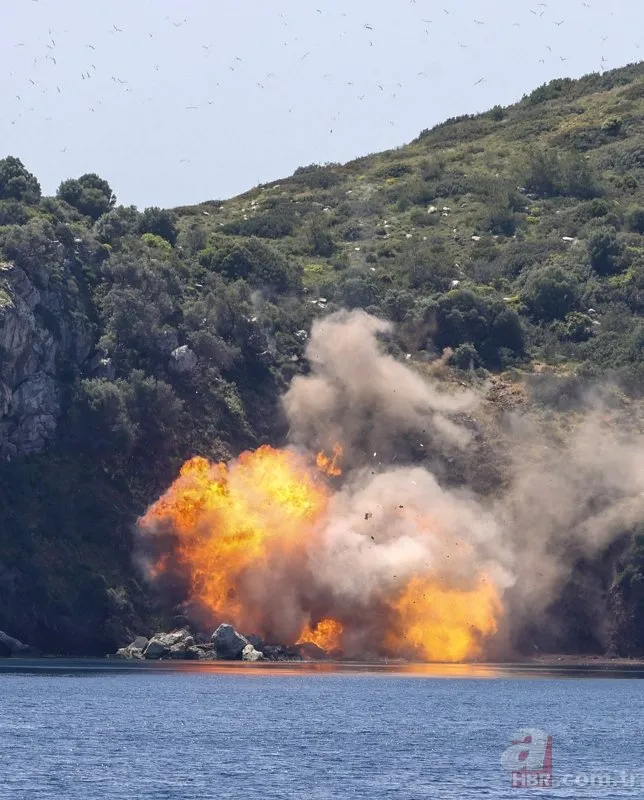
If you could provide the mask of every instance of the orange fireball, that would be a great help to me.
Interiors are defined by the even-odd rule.
[[[361,641],[360,632],[368,629],[370,650],[389,656],[402,656],[426,661],[459,662],[479,658],[486,640],[495,633],[502,608],[495,585],[483,575],[472,576],[470,584],[453,585],[432,572],[400,577],[400,585],[375,594],[371,610],[367,599],[358,597],[355,615],[344,601],[341,614],[332,591],[317,589],[310,553],[323,551],[332,495],[327,478],[342,475],[339,465],[343,450],[336,446],[331,457],[319,452],[314,468],[308,458],[293,451],[264,446],[253,452],[246,452],[229,464],[214,464],[197,456],[184,464],[176,481],[138,522],[144,535],[169,534],[173,545],[149,564],[149,576],[153,580],[175,568],[189,579],[189,602],[202,610],[209,623],[230,622],[245,633],[257,633],[270,641],[313,643],[328,652],[342,652],[343,640]],[[399,516],[439,547],[449,546],[437,522],[402,506]],[[348,575],[355,565],[346,563]],[[168,536],[157,538],[165,544]]]

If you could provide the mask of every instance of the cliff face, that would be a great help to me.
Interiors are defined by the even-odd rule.
[[[93,332],[87,322],[86,314],[66,313],[62,290],[66,282],[66,275],[54,286],[45,271],[31,279],[24,270],[10,263],[2,263],[0,267],[0,459],[6,460],[18,456],[40,452],[55,435],[61,411],[61,364],[70,362],[80,367],[88,357],[94,342]]]

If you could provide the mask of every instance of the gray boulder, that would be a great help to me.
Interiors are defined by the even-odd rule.
[[[143,654],[146,659],[157,660],[166,657],[179,658],[184,655],[188,647],[194,646],[194,639],[189,630],[184,629],[167,633],[157,633],[150,640],[145,649]]]
[[[129,646],[117,649],[115,657],[127,660],[142,660],[144,657],[143,650]]]
[[[227,660],[239,660],[242,656],[243,650],[249,643],[247,639],[236,631],[232,625],[223,623],[216,629],[211,638],[217,658]]]
[[[143,654],[148,644],[148,639],[143,636],[135,637],[135,640],[125,647],[119,649],[116,654],[116,657],[126,659],[134,659],[138,660],[143,659],[144,655]]]
[[[169,370],[175,374],[187,374],[193,372],[197,365],[198,361],[197,355],[186,344],[173,350],[170,356],[170,361],[168,366]]]
[[[243,648],[242,655],[242,660],[249,662],[255,662],[263,660],[264,656],[261,652],[255,649],[253,645],[249,643]]]
[[[32,655],[37,655],[37,651],[30,646],[9,635],[2,631],[0,631],[0,644],[4,650],[8,649],[10,655],[25,657]]]
[[[200,645],[192,645],[194,646],[187,647],[185,651],[184,658],[190,660],[214,660],[214,652],[212,649],[208,650]]]

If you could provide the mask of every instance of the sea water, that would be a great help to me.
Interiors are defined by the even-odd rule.
[[[495,667],[311,665],[137,664],[95,661],[9,660],[0,662],[0,765],[0,797],[15,800],[71,800],[233,798],[377,799],[546,797],[577,798],[644,797],[642,728],[644,712],[644,673]],[[512,787],[523,779],[521,768],[541,766],[544,741],[552,753],[551,787],[528,789]]]

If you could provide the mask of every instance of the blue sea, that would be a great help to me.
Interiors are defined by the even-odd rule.
[[[241,798],[327,800],[333,799],[514,798],[520,797],[597,798],[644,797],[644,685],[642,672],[493,667],[317,665],[129,664],[108,661],[9,660],[0,663],[0,764],[0,797],[15,800],[122,800],[176,800]],[[501,756],[523,729],[537,729],[552,743],[552,788],[513,788],[513,773],[501,764]]]

